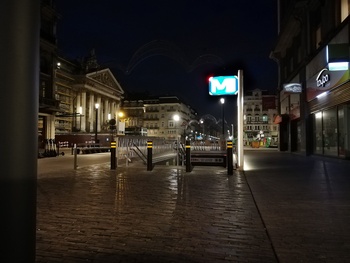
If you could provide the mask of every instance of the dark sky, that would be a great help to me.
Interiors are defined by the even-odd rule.
[[[61,16],[58,26],[58,46],[64,55],[72,59],[84,57],[94,48],[99,64],[103,67],[109,67],[126,93],[147,92],[152,95],[175,95],[198,111],[199,116],[210,114],[221,120],[222,108],[218,98],[208,94],[208,77],[215,75],[237,75],[238,68],[244,71],[244,89],[249,90],[256,88],[268,90],[277,90],[277,64],[268,57],[277,38],[277,5],[276,0],[137,0],[88,0],[56,0],[56,7]],[[229,124],[236,113],[236,96],[226,97],[225,118]]]

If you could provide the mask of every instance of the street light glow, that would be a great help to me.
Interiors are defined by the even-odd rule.
[[[97,109],[99,108],[99,104],[97,102],[95,105],[96,110]]]

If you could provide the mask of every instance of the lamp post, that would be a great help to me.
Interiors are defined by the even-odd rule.
[[[97,102],[95,105],[95,114],[96,112],[95,121],[95,144],[99,143],[98,142],[97,136],[98,120],[98,111],[99,105]]]
[[[220,102],[222,105],[222,132],[223,140],[225,136],[224,135],[224,106],[225,100],[226,99],[222,98],[221,97]]]
[[[123,116],[124,118],[124,113],[121,111],[119,111],[117,115],[117,135],[123,134],[124,136],[125,134],[125,125],[122,127],[121,128],[121,124],[120,124],[122,120]],[[120,129],[123,129],[124,131],[122,134]]]
[[[177,115],[177,114],[173,116],[173,120],[175,121],[176,139],[177,147],[176,146],[177,150],[177,161],[176,163],[178,169],[179,159],[179,142],[178,137],[177,126],[177,122],[178,122],[180,118],[179,115]]]
[[[234,141],[234,124],[231,124],[232,130],[232,141]]]

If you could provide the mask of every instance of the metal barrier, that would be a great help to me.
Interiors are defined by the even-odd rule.
[[[147,141],[151,140],[153,144],[152,149],[153,155],[170,153],[174,153],[173,146],[173,141],[168,141],[163,138],[152,137],[140,136],[124,136],[117,138],[117,152],[118,160],[122,160],[126,158],[131,159],[129,160],[140,158],[146,165],[147,159]]]

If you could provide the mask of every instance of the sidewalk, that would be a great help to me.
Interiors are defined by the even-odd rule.
[[[252,192],[280,262],[350,262],[350,220],[350,161],[336,159],[316,157],[308,157],[287,153],[264,151],[263,155],[258,151],[248,151],[246,157],[247,169],[244,173]]]
[[[151,171],[146,171],[146,166],[136,165],[110,170],[109,163],[98,164],[82,167],[77,170],[51,171],[41,174],[38,184],[37,240],[37,262],[213,262],[350,262],[348,255],[350,247],[350,203],[350,180],[347,175],[350,167],[350,162],[335,160],[325,161],[310,157],[306,157],[273,151],[245,151],[246,172],[234,171],[234,175],[228,176],[225,167],[194,167],[192,172],[186,173],[184,168],[179,170],[174,166],[157,166]]]

